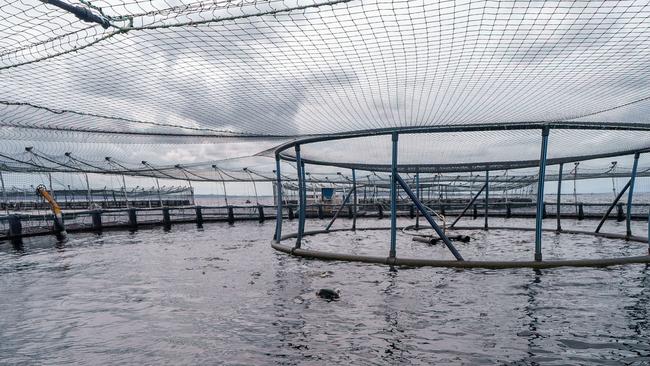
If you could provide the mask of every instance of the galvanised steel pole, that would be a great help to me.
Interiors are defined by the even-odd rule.
[[[558,184],[557,188],[556,209],[556,229],[557,233],[562,231],[561,226],[561,195],[562,183],[563,167],[564,163],[560,163],[559,165]]]
[[[356,178],[356,174],[355,169],[352,169],[352,174],[353,192],[353,218],[352,229],[356,231],[357,210],[357,193]]]
[[[631,218],[632,204],[634,188],[635,180],[637,173],[638,164],[640,153],[636,152],[634,156],[634,161],[630,181],[630,185],[628,191],[628,197],[626,211],[626,237],[628,238],[632,235],[631,228]]]
[[[392,138],[392,153],[391,172],[390,193],[391,215],[391,230],[390,245],[389,258],[396,258],[396,245],[397,225],[396,221],[397,213],[397,206],[396,183],[397,175],[398,133],[393,131]]]
[[[542,231],[543,209],[544,188],[546,164],[548,145],[549,127],[545,126],[542,130],[542,140],[540,156],[537,197],[535,239],[535,253],[534,257],[535,261],[542,261]]]
[[[283,218],[282,211],[283,207],[282,190],[282,184],[281,171],[280,169],[281,163],[279,155],[276,155],[276,187],[277,191],[276,196],[277,197],[276,204],[276,237],[275,235],[276,242],[280,242],[281,240],[282,222]]]
[[[305,191],[303,190],[304,182],[303,172],[304,168],[301,158],[300,153],[300,145],[296,145],[295,148],[296,159],[297,175],[298,176],[299,216],[298,231],[296,241],[294,248],[299,249],[301,246],[301,240],[304,233],[304,229],[305,213],[306,209],[305,204]]]

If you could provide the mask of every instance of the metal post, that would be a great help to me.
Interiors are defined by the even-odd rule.
[[[650,256],[650,211],[649,209],[648,216],[648,248],[648,253]]]
[[[7,200],[7,196],[5,188],[5,185],[2,173],[2,171],[0,171],[0,182],[2,190],[2,202],[5,208],[7,214],[8,214],[9,206],[9,204]]]
[[[49,188],[50,193],[52,196],[52,197],[56,199],[56,195],[53,187],[52,176],[51,172],[48,172]]]
[[[548,146],[549,127],[545,126],[542,130],[542,139],[539,170],[538,183],[536,219],[535,240],[535,253],[534,257],[535,261],[542,261],[542,249],[541,245],[542,233],[543,205],[546,162]]]
[[[90,208],[92,208],[92,199],[91,190],[89,184],[88,174],[86,173],[84,173],[87,187],[88,206]]]
[[[219,169],[216,165],[212,165],[212,166],[215,170],[221,179],[222,184],[223,186],[224,194],[224,198],[226,207],[228,207],[227,193],[226,188],[226,184],[222,174],[221,173]]]
[[[560,163],[559,165],[558,184],[557,188],[556,209],[556,229],[557,233],[562,231],[561,226],[561,193],[562,183],[563,167],[564,163]]]
[[[637,173],[638,164],[640,153],[636,152],[634,156],[634,161],[630,181],[630,185],[628,191],[628,197],[626,211],[626,237],[628,238],[632,235],[631,228],[631,218],[632,204],[634,188],[635,181]]]
[[[488,214],[489,194],[489,172],[487,169],[485,173],[486,174],[485,179],[485,198],[484,219],[484,229],[488,229]]]
[[[295,148],[296,160],[297,174],[298,178],[299,212],[299,216],[298,231],[296,241],[294,248],[298,249],[301,247],[301,243],[302,237],[304,233],[304,224],[306,213],[306,209],[305,205],[306,201],[305,196],[305,190],[304,177],[303,173],[304,167],[300,155],[300,145],[296,145]]]
[[[415,195],[418,200],[420,199],[420,188],[419,171],[416,171],[415,177],[416,189]],[[416,216],[416,221],[415,226],[416,230],[419,229],[419,219],[420,213],[419,215],[419,210],[416,210],[415,214]]]
[[[277,194],[276,217],[276,237],[275,235],[276,242],[280,242],[281,238],[282,224],[283,219],[282,212],[283,205],[282,192],[282,180],[280,167],[281,163],[279,155],[276,155],[276,187],[277,191],[276,196]]]
[[[353,195],[353,218],[352,229],[356,231],[357,210],[357,193],[356,178],[356,174],[355,169],[352,169],[352,180],[353,186],[352,191],[354,192]]]
[[[397,225],[396,221],[397,213],[397,200],[396,191],[398,148],[398,132],[392,132],[392,153],[391,172],[390,193],[391,215],[391,228],[390,245],[389,258],[396,258],[396,245]]]
[[[161,207],[163,207],[163,203],[162,199],[161,194],[159,183],[159,181],[157,177],[155,177],[155,181],[157,186],[157,190],[160,206]]]
[[[126,185],[125,181],[125,177],[126,176],[122,175],[123,185],[123,190],[125,201],[126,208],[129,208],[129,203],[128,198]]]

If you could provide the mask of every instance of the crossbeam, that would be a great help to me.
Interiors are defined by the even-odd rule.
[[[353,187],[347,194],[344,199],[342,203],[338,208],[333,217],[324,230],[329,231],[331,227],[344,207],[347,203],[352,194],[356,191],[356,187]]]
[[[394,179],[398,183],[413,202],[424,217],[429,223],[451,252],[458,261],[463,261],[464,259],[451,242],[450,240],[443,231],[437,224],[429,213],[424,206],[410,189],[406,183],[399,174],[395,174]]]
[[[601,229],[603,225],[608,218],[611,212],[630,186],[631,182],[631,178],[621,190],[607,210],[604,215],[601,219],[594,233],[598,233]]]
[[[470,201],[464,208],[460,214],[453,222],[450,226],[450,228],[453,228],[456,223],[462,218],[469,208],[473,205],[476,200],[487,186],[486,182],[474,196]]]

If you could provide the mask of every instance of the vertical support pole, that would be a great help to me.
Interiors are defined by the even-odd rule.
[[[306,212],[305,202],[306,204],[305,193],[306,188],[305,186],[304,177],[303,173],[304,169],[300,154],[300,145],[295,145],[296,168],[297,166],[299,205],[299,216],[298,231],[296,241],[294,248],[298,250],[301,246],[302,237],[304,233],[304,224]]]
[[[557,188],[556,209],[556,229],[557,233],[562,231],[561,224],[561,195],[562,183],[563,167],[563,163],[560,163],[559,165],[558,184]]]
[[[54,199],[55,197],[56,199],[56,195],[53,187],[52,176],[51,172],[48,172],[49,188],[50,193]]]
[[[352,230],[356,230],[357,210],[357,203],[358,205],[357,198],[357,197],[356,174],[355,169],[352,169],[353,199],[353,217]]]
[[[2,173],[2,171],[0,171],[0,181],[2,192],[2,205],[3,205],[5,209],[7,214],[8,214],[9,204],[7,200],[7,196],[5,188],[5,185]]]
[[[123,190],[125,202],[126,208],[129,208],[129,203],[128,198],[126,185],[125,181],[125,177],[126,176],[122,175],[123,185]]]
[[[134,230],[137,229],[137,212],[135,208],[129,208],[128,211],[129,222],[129,226]]]
[[[164,207],[162,208],[163,220],[163,225],[165,230],[169,230],[171,227],[171,220],[170,216],[169,207]]]
[[[265,218],[263,206],[262,205],[258,205],[257,207],[258,211],[259,219],[258,217],[258,222],[260,223],[264,222]]]
[[[22,225],[20,216],[16,215],[12,215],[8,216],[8,233],[12,238],[13,239],[18,238],[22,236]]]
[[[159,181],[157,177],[155,177],[155,181],[157,186],[157,191],[159,202],[161,208],[163,207],[163,203],[162,199],[161,194],[159,183]]]
[[[650,256],[650,211],[649,209],[648,216],[648,228],[647,226],[648,232],[648,253]]]
[[[540,163],[539,167],[537,199],[536,206],[537,204],[536,217],[535,240],[535,253],[534,257],[535,261],[542,261],[542,230],[543,210],[544,188],[545,178],[546,162],[548,146],[548,138],[550,130],[548,126],[544,126],[542,130],[542,141],[540,155]]]
[[[486,229],[487,230],[489,226],[488,221],[488,215],[489,195],[489,172],[487,169],[485,172],[485,198],[484,219],[484,229]]]
[[[397,172],[398,136],[397,132],[392,132],[392,153],[391,172],[390,193],[391,215],[391,226],[390,245],[389,258],[396,258],[396,245],[397,225],[396,221],[397,213],[397,201],[396,188]]]
[[[277,192],[276,194],[277,198],[276,213],[276,233],[275,238],[276,242],[280,242],[281,238],[282,226],[283,217],[282,212],[283,207],[282,188],[282,180],[280,167],[281,163],[279,155],[276,155],[276,186]]]
[[[195,206],[196,225],[197,225],[198,228],[202,228],[203,226],[203,222],[202,207],[200,206]]]
[[[87,187],[87,193],[88,207],[91,208],[92,204],[92,198],[91,189],[89,185],[88,173],[84,173]]]
[[[95,210],[91,212],[93,230],[101,232],[103,227],[102,222],[102,211],[100,210]]]
[[[416,171],[415,177],[416,189],[415,194],[417,199],[420,200],[420,188],[419,171]],[[417,231],[419,228],[419,219],[420,213],[417,209],[415,213],[416,217],[416,220],[415,227]]]
[[[234,208],[231,206],[227,206],[227,222],[231,225],[233,225],[235,221],[234,212]]]
[[[631,224],[632,204],[634,188],[640,154],[638,152],[634,154],[634,161],[630,181],[630,185],[628,191],[628,197],[626,211],[626,237],[628,238],[632,235],[631,228]]]

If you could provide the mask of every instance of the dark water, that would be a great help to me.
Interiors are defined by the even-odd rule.
[[[103,235],[76,235],[61,246],[48,237],[27,241],[21,251],[0,243],[0,364],[140,364],[144,365],[215,364],[550,364],[650,364],[650,271],[642,265],[603,269],[493,270],[414,269],[299,259],[275,252],[268,246],[275,222],[268,223],[207,224],[203,231],[190,225],[174,226],[171,232],[155,229],[130,233],[110,232]],[[458,247],[467,257],[531,257],[529,234],[493,230],[474,233],[475,241]],[[545,236],[545,249],[552,255],[642,254],[646,249],[643,245],[589,238]],[[386,253],[387,232],[357,232],[310,238],[306,245],[313,248],[336,248],[363,253]],[[398,245],[399,253],[431,257],[446,255],[440,249],[417,245],[401,234]],[[340,288],[341,301],[328,302],[314,296],[320,287]],[[577,243],[573,250],[559,249]],[[519,248],[511,254],[506,248]]]

